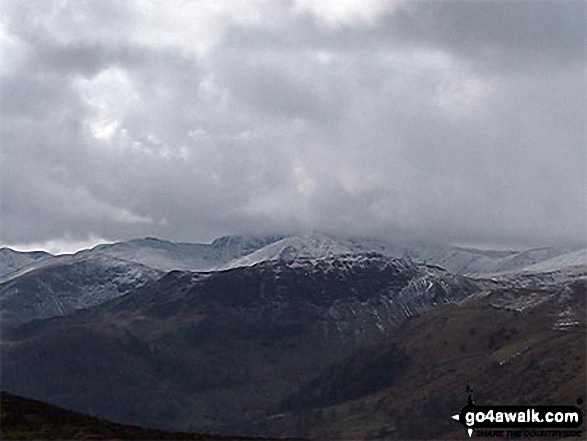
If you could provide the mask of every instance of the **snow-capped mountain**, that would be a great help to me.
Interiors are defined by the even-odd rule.
[[[364,370],[379,366],[385,375],[403,347],[406,363],[413,359],[418,367],[403,379],[417,378],[414,388],[430,384],[438,372],[449,372],[455,362],[465,364],[484,356],[478,366],[492,370],[519,355],[505,347],[511,338],[522,338],[512,330],[524,327],[532,337],[535,331],[561,333],[583,329],[584,288],[587,278],[584,249],[546,248],[518,252],[476,250],[428,243],[339,237],[314,234],[305,236],[225,237],[208,244],[180,244],[149,238],[100,246],[71,255],[54,257],[31,263],[4,277],[0,284],[2,389],[117,421],[174,429],[247,434],[236,430],[279,410],[282,402],[335,364],[354,354]],[[366,348],[398,337],[397,344],[380,363],[364,356]],[[362,375],[343,369],[345,383]],[[478,274],[471,276],[458,275],[441,267],[457,272]],[[363,382],[371,384],[374,377],[368,375]],[[39,321],[17,326],[37,317]],[[437,358],[438,366],[428,361]]]
[[[68,314],[77,309],[87,308],[139,288],[146,283],[157,278],[166,271],[182,269],[197,270],[210,270],[235,258],[251,252],[282,237],[267,236],[260,238],[237,236],[227,236],[206,244],[176,243],[153,238],[135,239],[130,241],[101,245],[69,255],[54,256],[44,252],[19,252],[6,248],[0,249],[0,310],[3,330],[36,319]]]
[[[522,269],[526,272],[543,272],[566,269],[576,267],[587,267],[587,249],[581,249],[576,251],[566,253],[544,260],[542,260],[532,265],[527,266]]]
[[[482,273],[470,276],[479,281],[486,281],[503,287],[514,288],[534,288],[538,289],[559,287],[563,287],[571,283],[578,282],[587,283],[587,249],[583,249],[566,253],[531,265],[516,269],[491,273]]]
[[[8,275],[30,264],[53,258],[54,256],[49,253],[42,251],[24,252],[16,251],[6,247],[0,248],[0,278]]]
[[[165,271],[176,270],[209,271],[252,265],[269,260],[294,260],[298,258],[317,258],[354,253],[376,252],[391,257],[436,265],[459,274],[490,273],[519,269],[570,253],[577,253],[575,260],[586,253],[575,247],[552,247],[518,251],[497,251],[466,248],[401,238],[389,239],[344,237],[316,233],[308,235],[227,236],[216,239],[210,243],[179,243],[153,238],[146,238],[101,245],[76,253],[80,255],[105,254]],[[37,261],[54,257],[47,253],[21,253],[6,249],[0,249],[0,277],[33,264]],[[558,264],[555,259],[550,265]],[[573,258],[572,254],[567,259]]]
[[[547,265],[567,265],[561,259],[574,259],[580,265],[585,264],[585,251],[575,247],[550,247],[519,251],[498,251],[459,247],[398,237],[393,239],[344,237],[316,233],[307,235],[235,236],[220,237],[209,243],[178,243],[149,237],[116,243],[99,245],[91,249],[80,251],[77,255],[105,254],[165,271],[176,270],[211,271],[252,265],[269,260],[294,260],[298,258],[318,258],[355,253],[375,252],[391,257],[436,265],[458,274],[492,273],[516,270],[548,260],[555,259]],[[34,267],[38,261],[55,257],[45,252],[21,253],[3,247],[0,251],[0,277],[9,275],[18,270],[25,271],[28,266]]]
[[[251,266],[264,261],[288,261],[311,258],[317,259],[348,254],[354,252],[353,247],[350,247],[330,237],[316,234],[305,236],[292,236],[281,239],[242,257],[233,260],[226,265],[226,268],[232,268],[244,266]]]
[[[576,248],[554,247],[519,251],[492,251],[458,247],[419,241],[396,240],[363,238],[346,238],[319,234],[298,236],[289,236],[227,263],[223,268],[230,268],[253,265],[266,260],[294,260],[300,258],[320,258],[351,253],[377,252],[386,256],[405,259],[416,262],[436,265],[458,274],[490,273],[518,269],[571,252],[576,252]]]
[[[450,274],[440,269],[374,254],[356,254],[315,259],[264,261],[257,265],[207,273],[173,271],[133,292],[59,319],[42,321],[40,325],[16,328],[5,335],[0,343],[3,353],[3,389],[111,419],[173,429],[230,432],[233,425],[266,415],[268,409],[277,407],[283,398],[317,375],[329,364],[347,356],[357,348],[386,338],[411,316],[421,314],[438,304],[458,301],[476,290],[478,286],[466,278]]]
[[[239,314],[260,308],[264,313],[281,314],[290,307],[309,304],[314,313],[318,313],[323,321],[333,326],[330,332],[343,339],[356,337],[356,323],[360,320],[362,332],[377,334],[387,332],[398,326],[409,317],[421,314],[439,304],[456,301],[479,289],[476,283],[467,278],[449,273],[439,268],[387,257],[376,253],[336,255],[322,258],[297,258],[293,260],[266,260],[255,265],[208,273],[174,271],[167,274],[158,281],[145,287],[140,295],[134,294],[103,306],[111,310],[136,309],[141,311],[141,315],[160,314],[169,315],[214,305],[214,309],[239,308]],[[253,315],[259,319],[257,310]]]
[[[130,241],[99,245],[89,250],[80,251],[80,254],[92,254],[97,253],[112,256],[134,262],[165,271],[176,270],[186,270],[203,271],[214,270],[232,260],[250,253],[282,238],[284,236],[226,236],[217,239],[208,244],[202,243],[178,243],[149,237],[141,239],[134,239]]]
[[[0,283],[0,311],[3,330],[36,319],[67,315],[75,310],[94,306],[112,298],[125,294],[159,278],[163,273],[143,265],[108,256],[96,254],[87,256],[62,256],[40,262]]]
[[[438,266],[459,274],[479,274],[478,280],[504,283],[510,286],[533,286],[552,285],[585,276],[587,251],[562,248],[543,248],[519,252],[509,251],[489,251],[447,246],[429,243],[358,238],[343,238],[318,234],[297,236],[225,236],[207,244],[176,243],[152,238],[136,239],[126,242],[102,245],[70,255],[54,256],[44,252],[22,253],[5,248],[0,250],[0,289],[2,313],[5,327],[34,319],[67,314],[73,310],[93,306],[123,293],[129,292],[158,277],[165,270],[213,271],[252,266],[270,262],[284,262],[290,265],[315,265],[321,269],[325,263],[345,256],[347,262],[354,256],[375,252],[390,258],[402,258],[415,263],[422,262]]]

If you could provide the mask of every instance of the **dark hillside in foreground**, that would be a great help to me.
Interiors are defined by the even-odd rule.
[[[213,441],[232,440],[248,440],[245,438],[225,437],[202,434],[179,432],[171,432],[119,424],[69,411],[43,402],[23,398],[4,392],[0,392],[0,438],[5,439],[101,439],[172,440],[208,440]],[[259,440],[259,438],[248,438]]]

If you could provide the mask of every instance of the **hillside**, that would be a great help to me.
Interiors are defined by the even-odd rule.
[[[315,233],[310,235],[289,236],[269,244],[241,257],[228,262],[223,268],[253,265],[265,261],[285,261],[303,258],[321,258],[352,253],[375,252],[389,257],[400,258],[420,263],[426,263],[439,266],[451,272],[462,274],[487,273],[518,270],[547,261],[550,268],[557,268],[566,263],[585,264],[585,250],[579,250],[575,247],[553,247],[539,248],[521,251],[498,251],[459,247],[412,239],[397,238],[391,239],[331,236]]]
[[[215,441],[234,440],[246,440],[248,438],[228,437],[182,432],[171,432],[119,424],[70,411],[35,400],[27,399],[4,392],[0,392],[0,436],[4,439],[92,439],[105,440],[110,439],[141,440],[154,439]]]
[[[51,259],[55,256],[43,251],[21,252],[3,246],[0,250],[0,279],[26,266],[36,262],[40,262],[46,260]]]
[[[255,266],[210,273],[172,272],[139,290],[68,316],[33,322],[7,333],[1,343],[3,366],[2,386],[5,390],[115,421],[178,430],[231,433],[238,433],[238,426],[279,407],[282,400],[321,372],[328,365],[349,355],[356,349],[379,340],[409,319],[446,302],[458,301],[478,289],[476,284],[465,278],[449,274],[439,269],[373,254],[282,262],[265,262]]]
[[[233,260],[253,252],[284,237],[282,236],[225,236],[216,239],[210,243],[194,243],[174,242],[150,237],[115,243],[99,245],[89,250],[82,251],[77,254],[93,254],[97,253],[131,261],[164,271],[177,270],[193,270],[206,271],[218,269]]]
[[[100,254],[74,256],[67,255],[45,260],[27,268],[20,273],[6,278],[0,285],[0,315],[3,332],[32,320],[67,315],[76,310],[92,307],[110,299],[123,295],[159,278],[163,273],[140,264]]]
[[[515,270],[464,277],[432,265],[372,252],[343,252],[362,249],[362,245],[316,235],[275,240],[265,247],[255,240],[252,252],[236,259],[243,263],[229,269],[204,272],[176,270],[165,273],[137,262],[92,250],[31,263],[0,282],[2,390],[119,423],[176,431],[274,437],[377,438],[451,437],[458,430],[446,416],[461,408],[464,387],[470,382],[479,400],[511,404],[527,402],[569,404],[584,391],[586,271],[581,250],[546,259],[555,252],[547,249],[525,253],[519,261],[541,259],[541,263]],[[241,238],[229,237],[212,243],[219,253],[240,253],[247,247]],[[146,248],[178,251],[173,244],[145,238],[134,250]],[[479,252],[482,259],[509,259],[516,255],[511,252]],[[113,244],[114,249],[128,250],[127,244]]]
[[[326,439],[391,439],[460,438],[465,435],[462,427],[449,418],[466,404],[466,385],[472,386],[477,404],[534,405],[558,404],[573,405],[580,399],[585,400],[586,382],[585,376],[586,306],[587,286],[585,282],[572,282],[565,287],[505,289],[495,289],[476,294],[456,304],[444,305],[408,322],[388,339],[373,347],[356,352],[345,361],[333,364],[320,375],[283,401],[281,410],[270,417],[257,421],[248,428],[249,433],[278,434]]]

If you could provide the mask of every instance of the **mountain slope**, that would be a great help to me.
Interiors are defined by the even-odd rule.
[[[587,267],[587,248],[562,254],[525,267],[522,269],[527,272],[542,272],[560,270],[567,268],[578,267]]]
[[[30,264],[53,258],[54,256],[46,252],[42,251],[24,252],[16,251],[6,247],[0,248],[0,279]]]
[[[348,355],[355,349],[379,340],[396,329],[407,319],[443,303],[460,300],[478,288],[467,279],[449,274],[439,269],[373,254],[279,262],[264,262],[255,266],[212,273],[171,272],[140,290],[68,316],[20,326],[2,340],[3,387],[9,391],[116,421],[180,430],[232,433],[246,421],[264,416],[270,409],[278,408],[282,399],[322,371],[327,365]]]
[[[177,440],[181,439],[192,440],[217,440],[240,439],[245,440],[245,438],[229,438],[202,434],[178,432],[169,432],[158,430],[118,424],[69,411],[49,404],[12,395],[4,392],[0,392],[0,434],[3,439],[97,439],[123,439],[152,440],[166,439]]]
[[[586,356],[585,348],[587,283],[580,281],[541,289],[530,288],[497,288],[476,294],[456,304],[443,305],[408,322],[388,339],[371,348],[358,351],[344,361],[335,363],[284,401],[282,409],[273,415],[255,422],[248,427],[248,432],[268,435],[284,433],[295,436],[329,439],[433,439],[466,437],[463,427],[449,418],[466,404],[466,385],[472,387],[477,404],[526,405],[575,405],[579,399],[585,400],[586,382],[585,376]]]
[[[75,310],[93,306],[115,297],[123,295],[160,277],[163,273],[142,265],[103,255],[93,255],[89,256],[62,256],[43,261],[29,267],[21,274],[5,279],[0,285],[0,314],[3,331],[28,321],[56,316],[68,315]]]
[[[376,252],[390,257],[406,259],[411,261],[436,265],[458,274],[488,273],[515,270],[576,251],[574,247],[554,247],[533,249],[524,251],[491,251],[458,247],[427,242],[397,238],[393,240],[372,238],[352,238],[331,236],[315,233],[310,235],[286,237],[261,248],[251,253],[235,259],[224,266],[228,268],[253,265],[262,261],[275,260],[289,261],[299,258],[321,258],[352,253]]]
[[[240,258],[234,260],[229,263],[228,267],[250,266],[261,262],[278,260],[289,261],[302,258],[312,258],[316,259],[334,256],[338,256],[352,253],[352,248],[345,245],[330,237],[316,234],[305,236],[291,236],[270,244]],[[358,250],[363,252],[367,250]]]
[[[550,259],[580,250],[576,247],[550,247],[519,251],[497,251],[458,247],[399,237],[389,239],[334,236],[316,233],[308,235],[227,236],[216,239],[211,243],[177,243],[150,237],[115,243],[99,245],[91,249],[80,251],[77,255],[103,254],[138,263],[163,271],[180,270],[208,271],[253,265],[266,260],[292,260],[298,258],[317,258],[354,253],[376,252],[390,257],[407,259],[416,262],[433,264],[459,274],[500,272],[520,269]],[[47,253],[20,253],[5,248],[0,250],[0,277],[27,266],[37,259],[52,258]]]
[[[249,236],[226,236],[214,240],[211,244],[191,243],[177,243],[154,238],[135,239],[125,242],[99,245],[89,250],[82,251],[81,254],[103,254],[142,264],[165,271],[176,270],[198,270],[203,271],[212,270],[224,265],[233,259],[241,257],[282,238],[282,236],[263,236],[259,237]]]

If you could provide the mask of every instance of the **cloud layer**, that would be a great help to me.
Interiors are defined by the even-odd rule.
[[[448,242],[502,246],[530,246],[557,243],[584,243],[586,238],[587,45],[586,6],[584,2],[458,2],[259,0],[176,2],[163,1],[11,0],[0,3],[0,138],[1,147],[0,240],[5,244],[75,243],[150,235],[189,241],[207,240],[219,234],[312,231],[368,235],[411,234]]]

